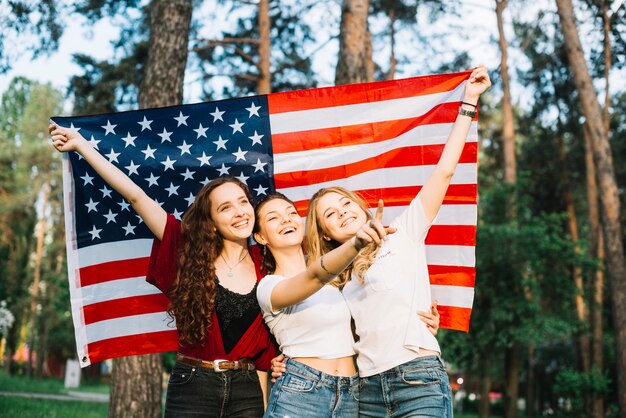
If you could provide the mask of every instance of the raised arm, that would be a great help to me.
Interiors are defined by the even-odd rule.
[[[362,226],[354,237],[347,241],[339,247],[331,251],[309,264],[306,270],[277,284],[272,291],[271,298],[272,310],[279,310],[300,302],[312,295],[337,276],[351,263],[361,249],[370,244],[379,246],[386,235],[395,232],[395,228],[385,228],[382,223],[383,204],[381,199],[378,205],[375,218]]]
[[[73,129],[61,127],[53,123],[48,126],[53,146],[61,152],[75,151],[82,155],[87,162],[103,179],[109,185],[129,202],[157,238],[161,241],[165,229],[167,213],[137,185],[127,176],[93,148],[80,133]]]
[[[450,133],[439,161],[434,170],[418,194],[428,220],[432,221],[439,210],[463,150],[472,121],[472,116],[458,114]],[[475,111],[480,96],[491,84],[486,67],[478,66],[471,74],[466,85],[461,109],[471,112]]]

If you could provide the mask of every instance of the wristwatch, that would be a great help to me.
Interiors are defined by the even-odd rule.
[[[477,114],[477,110],[469,111],[465,109],[461,107],[463,106],[459,106],[458,113],[460,115],[464,116],[468,116],[473,119],[474,118],[475,118]]]

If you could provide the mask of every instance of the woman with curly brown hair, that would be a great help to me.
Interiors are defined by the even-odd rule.
[[[54,147],[61,152],[77,151],[111,187],[127,199],[155,236],[146,280],[157,287],[170,298],[169,314],[176,320],[179,342],[177,361],[172,371],[168,385],[165,410],[165,416],[258,417],[263,416],[267,372],[275,350],[263,321],[256,298],[257,283],[262,277],[260,271],[261,258],[257,247],[248,247],[248,239],[252,233],[255,217],[248,188],[237,179],[226,177],[215,179],[202,188],[181,222],[165,211],[128,177],[94,149],[77,131],[50,124],[49,130]]]

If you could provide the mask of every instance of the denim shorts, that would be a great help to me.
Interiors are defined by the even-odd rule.
[[[216,372],[212,370],[176,362],[173,369],[168,383],[165,410],[165,417],[209,417],[213,418],[224,417],[262,417],[264,412],[263,397],[257,371],[228,370],[224,372]]]
[[[453,414],[451,391],[447,374],[442,360],[437,356],[428,356],[418,358],[376,375],[361,378],[359,412],[359,417],[423,417],[452,418]]]
[[[265,417],[278,418],[324,417],[333,418],[354,418],[358,416],[358,394],[359,380],[357,375],[350,377],[333,376],[322,372],[297,361],[287,358],[286,363],[286,370],[272,387]]]

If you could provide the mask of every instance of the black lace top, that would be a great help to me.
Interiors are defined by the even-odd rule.
[[[226,353],[230,352],[260,313],[260,308],[257,301],[256,294],[257,282],[248,294],[242,294],[229,290],[218,283],[217,297],[216,302],[216,312]]]

